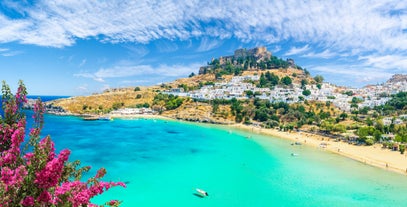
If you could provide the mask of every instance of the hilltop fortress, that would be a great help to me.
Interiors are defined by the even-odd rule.
[[[244,62],[248,60],[252,61],[252,63],[246,67],[249,70],[254,70],[259,69],[258,63],[265,62],[269,60],[273,57],[271,52],[267,50],[267,48],[263,46],[261,47],[257,47],[250,49],[246,49],[244,48],[235,50],[234,55],[221,57],[218,59],[214,59],[214,57],[209,65],[200,67],[199,72],[199,74],[206,74],[206,73],[214,70],[215,69],[225,65],[228,64],[235,66],[245,67]],[[289,61],[290,65],[295,65],[294,61],[290,59]],[[256,63],[258,64],[253,64],[254,61]]]

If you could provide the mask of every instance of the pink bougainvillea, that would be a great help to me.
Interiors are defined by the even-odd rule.
[[[27,102],[26,95],[26,90],[24,85],[21,81],[15,97],[10,91],[8,85],[3,82],[2,92],[3,92],[2,100],[4,116],[0,120],[0,206],[71,206],[75,207],[82,206],[97,206],[91,203],[91,198],[104,192],[110,188],[116,186],[126,187],[123,182],[105,182],[101,180],[106,173],[105,169],[101,168],[96,175],[85,182],[76,179],[80,173],[89,171],[90,167],[85,167],[80,169],[76,169],[76,165],[68,162],[70,150],[66,149],[60,151],[58,155],[55,152],[54,143],[48,135],[40,140],[40,133],[43,126],[43,120],[44,106],[39,99],[35,105],[33,118],[35,123],[29,134],[29,139],[25,141],[26,125],[26,120],[24,115],[21,110],[23,104]],[[112,206],[117,206],[121,203],[117,200],[113,200],[105,203],[105,205]],[[29,151],[22,151],[24,140],[27,144],[26,149],[32,149]]]

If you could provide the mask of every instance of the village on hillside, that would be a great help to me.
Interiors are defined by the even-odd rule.
[[[279,102],[292,103],[303,102],[304,100],[313,101],[320,101],[322,102],[329,101],[343,111],[350,112],[352,107],[352,99],[358,99],[359,104],[357,108],[369,107],[370,108],[385,104],[390,98],[390,96],[402,91],[407,91],[407,78],[399,82],[388,82],[378,85],[370,85],[359,89],[339,87],[335,85],[326,82],[322,83],[320,87],[316,85],[308,85],[307,88],[311,93],[304,96],[301,84],[293,83],[288,87],[279,85],[274,87],[273,89],[256,87],[251,81],[259,81],[260,75],[248,75],[246,76],[234,76],[230,82],[217,82],[212,85],[207,85],[197,90],[185,92],[183,88],[177,88],[166,91],[166,93],[184,97],[189,97],[193,99],[204,100],[224,99],[229,100],[233,98],[240,99],[247,99],[251,98],[247,93],[254,94],[254,97],[272,102]]]
[[[374,85],[369,85],[362,88],[349,88],[335,85],[327,82],[323,82],[311,84],[292,83],[287,85],[277,85],[271,88],[265,87],[258,87],[253,83],[259,81],[261,77],[258,73],[257,75],[233,76],[230,81],[225,81],[221,78],[212,84],[202,86],[199,90],[186,91],[182,88],[173,88],[165,92],[166,93],[184,97],[189,97],[193,99],[204,100],[224,99],[229,100],[233,98],[240,99],[250,99],[252,95],[256,98],[273,102],[298,103],[306,100],[311,101],[319,101],[324,102],[329,101],[343,111],[350,112],[352,108],[359,108],[367,107],[372,108],[386,103],[390,98],[390,96],[402,91],[407,91],[407,75],[402,75],[396,74],[390,80],[385,83]],[[236,50],[233,56],[220,57],[218,63],[221,66],[230,63],[234,66],[238,64],[239,59],[244,59],[253,58],[256,63],[260,63],[272,57],[271,53],[264,47],[259,47],[248,50],[242,49]],[[200,68],[199,74],[203,74],[215,69],[214,63]],[[286,61],[289,68],[298,67],[291,58]],[[255,70],[262,69],[249,64],[248,69]],[[305,89],[310,91],[304,94]],[[242,63],[241,67],[246,67]],[[212,62],[217,60],[213,58]]]

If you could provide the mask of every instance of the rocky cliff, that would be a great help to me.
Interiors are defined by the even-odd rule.
[[[407,73],[406,75],[400,74],[396,74],[392,76],[386,83],[390,83],[403,82],[407,82]]]

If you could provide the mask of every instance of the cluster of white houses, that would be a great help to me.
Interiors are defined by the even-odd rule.
[[[129,115],[150,114],[154,114],[154,112],[153,110],[149,108],[144,108],[145,107],[141,108],[124,108],[116,110],[110,112],[109,115],[117,115],[124,116]]]
[[[320,88],[315,85],[307,85],[306,88],[312,93],[307,96],[303,96],[303,90],[299,84],[294,83],[290,86],[276,86],[272,89],[268,88],[259,88],[252,84],[253,81],[258,81],[260,77],[257,75],[249,75],[247,76],[235,76],[228,82],[219,82],[212,85],[204,86],[198,90],[185,92],[181,89],[177,89],[167,92],[175,95],[189,97],[200,100],[224,99],[229,100],[233,98],[240,99],[248,99],[247,91],[252,91],[254,95],[258,98],[272,102],[280,102],[293,103],[305,100],[311,101],[312,100],[323,101],[321,102],[329,101],[342,110],[347,111],[351,111],[351,102],[354,97],[358,98],[361,101],[358,105],[359,109],[366,106],[370,108],[376,106],[385,104],[388,101],[391,94],[395,94],[401,91],[407,91],[407,81],[404,81],[392,83],[387,83],[379,85],[372,85],[357,89],[338,87],[329,83],[322,83]],[[347,91],[347,94],[343,93]]]

